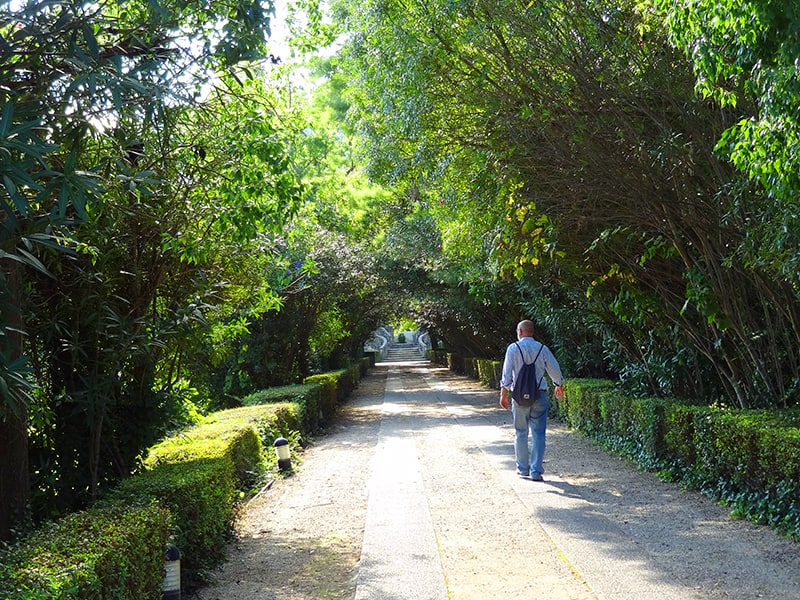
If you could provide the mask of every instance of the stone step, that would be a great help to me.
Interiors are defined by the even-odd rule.
[[[420,360],[424,359],[415,345],[404,345],[394,344],[389,347],[387,354],[384,360],[386,362],[398,362]]]

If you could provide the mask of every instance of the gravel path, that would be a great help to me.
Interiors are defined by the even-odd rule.
[[[510,414],[497,406],[497,392],[423,361],[407,363],[379,363],[362,382],[333,425],[306,452],[295,476],[277,482],[242,511],[238,540],[229,548],[229,561],[216,573],[217,583],[196,593],[198,600],[312,600],[327,599],[369,600],[604,599],[800,599],[800,554],[797,543],[780,538],[767,528],[729,519],[726,510],[696,493],[684,492],[605,453],[558,423],[549,423],[544,484],[515,476]]]

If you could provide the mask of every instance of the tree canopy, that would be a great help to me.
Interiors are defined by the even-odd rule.
[[[525,4],[479,0],[454,3],[344,2],[338,5],[343,31],[348,32],[343,65],[353,82],[351,113],[367,142],[365,156],[372,174],[391,186],[401,182],[439,223],[448,256],[460,257],[467,277],[518,281],[517,290],[536,288],[540,297],[525,309],[543,323],[580,323],[584,331],[550,331],[565,352],[593,357],[581,366],[611,368],[639,392],[721,398],[740,406],[793,403],[797,378],[797,289],[789,256],[795,256],[792,226],[777,230],[773,225],[786,197],[776,185],[790,185],[791,177],[776,176],[773,186],[760,174],[783,166],[773,153],[792,147],[753,132],[752,124],[790,132],[765,114],[767,106],[787,120],[797,119],[789,108],[790,89],[771,102],[768,97],[793,68],[786,60],[769,73],[751,67],[791,56],[791,45],[784,46],[779,29],[797,16],[790,9],[761,13],[758,5],[741,8],[668,3],[543,1]],[[765,159],[759,168],[741,161],[746,144]],[[775,42],[746,44],[771,23]],[[736,67],[716,51],[722,44],[742,64]],[[746,61],[729,42],[731,36],[750,53]],[[577,350],[601,342],[602,353]],[[785,248],[783,254],[765,251],[768,246]],[[706,33],[709,13],[716,29]]]
[[[290,5],[288,45],[278,62],[271,37],[273,5],[261,2],[72,2],[3,2],[0,6],[0,163],[2,208],[0,259],[0,446],[10,459],[0,464],[0,537],[7,537],[25,513],[39,519],[87,505],[99,492],[136,469],[141,452],[162,434],[262,387],[289,383],[354,358],[377,326],[409,318],[451,351],[464,355],[498,357],[522,317],[535,320],[538,337],[553,346],[568,376],[599,375],[616,378],[634,394],[679,396],[743,407],[781,407],[797,403],[800,376],[796,197],[798,190],[797,42],[798,9],[773,3],[539,0],[523,4],[498,0],[337,0],[328,4],[306,0]]]

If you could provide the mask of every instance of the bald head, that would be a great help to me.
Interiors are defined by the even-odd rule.
[[[517,334],[519,338],[526,337],[533,337],[534,331],[534,325],[532,321],[528,320],[524,320],[519,322],[517,326]]]

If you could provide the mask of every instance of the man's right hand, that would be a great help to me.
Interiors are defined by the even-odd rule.
[[[501,387],[500,394],[500,406],[504,409],[508,410],[510,407],[510,402],[508,390],[507,388]]]

